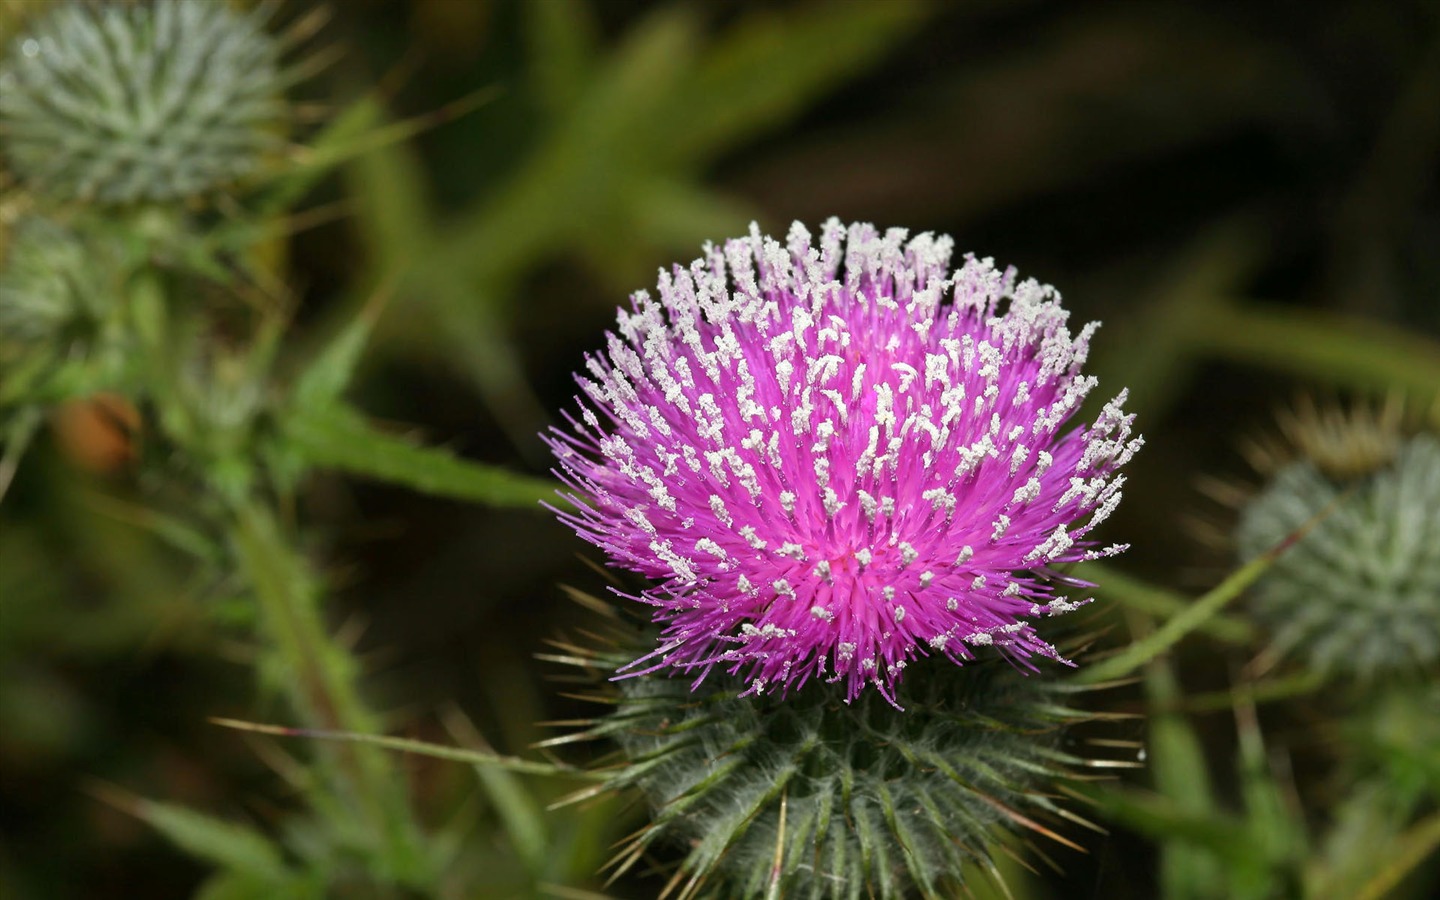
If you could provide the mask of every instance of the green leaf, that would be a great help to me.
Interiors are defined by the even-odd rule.
[[[625,208],[614,213],[623,224],[616,228],[594,229],[579,237],[579,248],[589,268],[603,279],[602,287],[620,297],[652,278],[658,252],[674,258],[690,258],[705,242],[743,233],[750,222],[760,218],[760,210],[683,177],[656,176],[631,180]]]
[[[193,856],[227,870],[270,882],[284,881],[290,874],[280,850],[265,836],[251,827],[224,820],[180,806],[137,798],[114,796],[108,798],[150,825],[178,847]]]
[[[1129,388],[1128,411],[1139,413],[1142,419],[1163,411],[1186,388],[1200,363],[1193,337],[1233,302],[1235,295],[1265,259],[1268,237],[1263,224],[1249,217],[1239,217],[1212,228],[1181,250],[1137,306],[1135,315],[1107,322],[1091,368],[1107,398],[1123,385]],[[1091,404],[1104,401],[1096,394]]]
[[[484,88],[426,114],[402,121],[381,124],[385,118],[382,104],[376,95],[362,96],[334,118],[314,142],[300,150],[292,164],[281,169],[282,175],[276,178],[261,201],[260,211],[268,215],[276,215],[293,206],[324,176],[345,162],[377,149],[404,142],[440,124],[455,119],[492,100],[498,92],[492,88]]]
[[[1239,749],[1237,766],[1252,849],[1257,865],[1250,867],[1232,866],[1232,882],[1249,896],[1271,897],[1283,892],[1284,886],[1299,881],[1304,857],[1308,851],[1305,824],[1302,814],[1290,801],[1273,772],[1253,705],[1241,702],[1236,708]]]
[[[1440,813],[1436,813],[1417,823],[1392,843],[1378,861],[1375,873],[1355,896],[1357,900],[1383,900],[1407,875],[1440,849]]]
[[[499,816],[512,846],[534,882],[540,882],[552,867],[552,847],[541,805],[517,776],[503,766],[477,763],[473,768],[492,807]],[[479,733],[464,716],[456,710],[446,717],[447,728],[454,738],[472,747],[485,748],[485,742]]]
[[[350,382],[357,368],[383,304],[384,294],[376,294],[373,299],[339,330],[309,364],[298,378],[293,389],[293,403],[302,408],[309,409],[328,407],[338,400]]]
[[[748,16],[720,37],[704,57],[693,76],[680,84],[675,108],[683,125],[671,128],[665,151],[679,161],[701,164],[797,114],[817,97],[873,64],[878,57],[922,22],[928,5],[914,0],[888,0],[882,3],[830,3],[777,13],[766,11]]]
[[[656,152],[648,143],[660,123],[681,130],[667,115],[676,81],[685,75],[695,56],[700,23],[684,8],[669,7],[651,15],[630,31],[589,83],[588,90],[519,171],[512,174],[495,198],[444,229],[444,240],[414,273],[416,280],[446,278],[490,288],[492,304],[509,300],[509,292],[496,290],[538,261],[563,252],[579,232],[609,217],[628,200],[616,172],[632,172]]]
[[[295,874],[288,882],[281,883],[232,872],[222,872],[204,881],[194,896],[194,900],[322,900],[326,896],[324,885],[312,876]]]
[[[1204,848],[1219,856],[1225,857],[1243,854],[1243,847],[1248,839],[1242,822],[1231,817],[1193,813],[1171,799],[1162,795],[1123,788],[1092,785],[1073,788],[1092,802],[1106,818],[1121,823],[1137,832],[1161,841],[1181,841],[1194,846]]]
[[[584,233],[625,230],[616,213],[632,202],[626,189],[634,171],[646,169],[652,153],[646,124],[664,121],[674,84],[692,63],[700,27],[691,11],[666,7],[630,31],[607,61],[588,81],[585,92],[519,170],[507,176],[494,198],[435,230],[435,246],[409,268],[402,289],[426,301],[450,346],[450,357],[471,377],[513,444],[523,449],[533,445],[533,433],[546,422],[543,407],[535,398],[507,336],[508,316],[520,277],[534,265],[572,250]]]
[[[357,99],[330,120],[307,149],[304,160],[297,164],[279,169],[280,174],[271,184],[260,205],[262,210],[272,215],[281,213],[295,204],[336,164],[344,159],[343,149],[353,145],[378,124],[382,117],[382,109],[375,97],[368,95]]]
[[[493,306],[496,289],[467,291],[454,282],[436,286],[438,329],[449,338],[451,363],[468,375],[512,444],[523,452],[534,446],[536,433],[550,422],[544,406],[529,384],[517,349]]]
[[[100,514],[137,527],[149,532],[171,547],[209,563],[222,562],[222,549],[200,529],[181,518],[167,514],[162,511],[131,502],[96,491],[82,488],[79,495],[89,508]]]
[[[587,77],[591,74],[598,36],[592,9],[588,0],[534,0],[524,5],[525,33],[531,58],[530,77],[536,92],[545,106],[554,114],[570,108],[584,90]]]
[[[512,846],[532,877],[537,880],[543,876],[549,864],[548,837],[540,807],[515,775],[501,766],[490,764],[476,764],[474,768],[492,807],[500,817]]]
[[[1161,878],[1166,898],[1220,898],[1224,887],[1223,874],[1213,853],[1231,857],[1239,849],[1225,842],[1235,839],[1240,829],[1223,823],[1218,814],[1201,743],[1190,721],[1182,713],[1159,711],[1172,708],[1182,693],[1172,670],[1164,660],[1151,662],[1144,683],[1146,697],[1151,709],[1149,750],[1151,771],[1160,797],[1174,806],[1169,825],[1172,835],[1189,833],[1188,843],[1165,842],[1162,849]],[[1219,838],[1206,832],[1212,827],[1219,827]]]
[[[249,722],[217,717],[210,720],[215,724],[244,731],[276,736],[355,744],[481,766],[499,767],[511,772],[530,774],[566,776],[585,780],[604,781],[610,777],[604,773],[577,769],[564,765],[527,760],[486,751],[449,746],[411,739],[356,732],[281,726]]]
[[[376,429],[361,414],[344,407],[323,407],[318,409],[296,410],[285,424],[286,437],[312,463],[370,479],[402,485],[421,492],[500,507],[537,508],[540,500],[558,501],[556,483],[506,471],[496,467],[463,459],[443,449],[424,446]]]
[[[1388,896],[1417,867],[1440,848],[1440,813],[1411,823],[1413,805],[1395,796],[1393,788],[1382,779],[1356,785],[1331,811],[1331,820],[1322,852],[1311,858],[1306,876],[1307,896],[1317,900],[1352,900],[1363,897],[1378,900]]]
[[[758,210],[741,200],[732,199],[681,179],[667,179],[655,178],[637,187],[635,224],[638,234],[646,243],[658,247],[691,253],[706,241],[741,233],[750,222],[758,218]]]
[[[1291,675],[1267,681],[1257,681],[1241,683],[1225,690],[1187,694],[1179,703],[1179,708],[1191,714],[1230,709],[1242,703],[1255,705],[1293,699],[1314,693],[1327,685],[1322,672],[1302,671]]]
[[[1191,341],[1202,350],[1221,357],[1285,371],[1326,384],[1378,391],[1405,390],[1426,401],[1440,394],[1440,344],[1416,334],[1372,321],[1298,309],[1231,308],[1212,311],[1190,334]]]
[[[433,241],[435,226],[425,169],[414,146],[408,143],[388,143],[373,147],[353,160],[345,169],[345,182],[356,203],[355,224],[365,247],[367,267],[372,276],[384,279],[396,277],[416,260]]]

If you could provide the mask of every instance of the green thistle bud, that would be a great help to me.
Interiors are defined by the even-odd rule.
[[[689,680],[654,675],[621,679],[607,701],[614,709],[582,732],[550,743],[609,738],[621,747],[617,757],[601,761],[608,778],[599,790],[640,790],[653,810],[652,822],[623,848],[613,863],[620,873],[653,849],[689,847],[665,891],[678,897],[741,897],[878,898],[956,896],[968,863],[992,870],[988,850],[1009,830],[1030,829],[1062,841],[1041,822],[1062,815],[1049,792],[1084,760],[1061,748],[1063,727],[1089,717],[1068,702],[1078,688],[1039,677],[1028,677],[1001,660],[956,667],[934,666],[905,680],[895,696],[903,711],[873,691],[847,705],[838,691],[802,690],[788,696],[740,696],[745,685],[715,673],[694,691]],[[601,654],[570,647],[562,659],[601,675],[633,659],[634,647],[620,646]]]
[[[0,339],[15,344],[62,341],[70,334],[82,336],[88,325],[100,319],[113,302],[111,293],[95,279],[93,267],[87,264],[86,247],[66,229],[47,220],[30,218],[23,220],[16,230],[3,275],[0,279]]]
[[[119,302],[123,268],[120,250],[110,241],[86,239],[51,221],[31,218],[23,220],[16,229],[0,270],[0,373],[0,400],[23,396],[33,399],[56,399],[83,395],[111,384],[118,373],[129,364],[122,312]]]
[[[1440,440],[1426,433],[1409,439],[1359,442],[1368,447],[1393,446],[1393,452],[1364,454],[1370,466],[1335,466],[1333,460],[1300,458],[1278,467],[1270,483],[1242,510],[1235,538],[1240,555],[1250,560],[1299,531],[1316,513],[1330,512],[1281,556],[1252,591],[1252,613],[1272,631],[1275,654],[1300,656],[1308,667],[1323,674],[1367,678],[1426,670],[1440,660]],[[1368,416],[1356,414],[1354,422],[1374,426]]]
[[[16,175],[34,191],[59,199],[110,204],[172,200],[198,195],[254,171],[264,154],[279,144],[279,126],[285,114],[279,43],[264,32],[262,13],[240,14],[218,0],[176,0],[155,3],[61,4],[12,44],[0,74],[0,132],[5,156]]]

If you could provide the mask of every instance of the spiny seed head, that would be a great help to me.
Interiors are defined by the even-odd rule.
[[[1386,675],[1429,671],[1440,659],[1440,439],[1427,433],[1400,441],[1391,462],[1366,474],[1341,480],[1323,473],[1315,463],[1301,459],[1284,466],[1241,512],[1236,535],[1239,554],[1247,560],[1264,553],[1297,532],[1318,513],[1329,512],[1278,558],[1252,591],[1252,613],[1272,630],[1276,652],[1300,657],[1313,671],[1365,679]]]
[[[57,199],[108,204],[174,200],[204,193],[253,171],[264,153],[279,144],[278,127],[285,113],[279,43],[263,31],[263,12],[240,13],[221,0],[167,0],[163,2],[61,3],[12,43],[0,72],[0,148],[16,175],[34,191]]]
[[[896,686],[903,713],[869,691],[849,705],[824,692],[805,691],[792,698],[740,697],[731,676],[720,675],[694,692],[677,679],[653,677],[620,680],[612,711],[579,737],[617,741],[619,758],[601,760],[604,790],[643,792],[654,813],[650,825],[622,848],[611,864],[622,872],[646,854],[687,847],[665,895],[688,897],[884,898],[962,896],[964,865],[988,862],[988,848],[1006,832],[1055,835],[1044,822],[1058,822],[1053,787],[1083,760],[1062,749],[1063,727],[1088,717],[1071,706],[1075,689],[1051,679],[1028,678],[1002,660],[989,659],[962,669],[948,666]],[[625,652],[595,655],[594,668],[603,671],[627,658]],[[569,648],[571,662],[584,652]]]
[[[990,646],[1026,665],[1032,655],[1059,658],[1030,620],[1069,611],[1080,603],[1055,594],[1050,567],[1121,551],[1095,548],[1087,535],[1120,501],[1120,468],[1138,448],[1120,393],[1088,427],[1065,428],[1096,379],[1081,374],[1094,324],[1072,336],[1056,291],[970,256],[951,270],[951,239],[830,220],[817,241],[797,222],[784,244],[758,233],[707,249],[704,258],[660,275],[658,300],[639,291],[604,353],[588,357],[580,420],[547,436],[576,509],[558,515],[619,565],[660,581],[638,597],[665,627],[658,648],[623,669],[631,675],[665,669],[691,674],[696,685],[715,669],[743,675],[749,693],[798,688],[812,678],[843,682],[852,701],[870,684],[889,698],[908,663],[933,652],[960,664]]]

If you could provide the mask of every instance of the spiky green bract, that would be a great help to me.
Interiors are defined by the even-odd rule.
[[[1423,433],[1404,442],[1390,464],[1347,482],[1325,477],[1311,462],[1300,460],[1286,465],[1241,513],[1235,540],[1243,558],[1250,559],[1282,543],[1323,510],[1329,513],[1280,556],[1253,591],[1252,613],[1272,631],[1275,651],[1300,658],[1309,667],[1323,674],[1365,679],[1426,671],[1440,660],[1440,439]]]
[[[754,898],[777,888],[785,898],[956,897],[966,863],[989,864],[989,848],[1007,831],[1033,830],[1054,837],[1042,822],[1058,810],[1047,791],[1083,761],[1061,749],[1062,728],[1089,716],[1069,704],[1074,687],[1021,673],[998,659],[963,667],[928,666],[898,688],[899,710],[877,692],[867,692],[848,705],[834,692],[801,692],[785,698],[746,696],[739,680],[712,678],[692,693],[691,680],[654,675],[618,681],[613,711],[578,737],[618,742],[620,758],[605,768],[610,790],[639,789],[652,807],[652,821],[616,858],[621,871],[650,850],[685,852],[668,890],[679,897]],[[596,671],[607,672],[626,658],[624,651],[590,658]]]
[[[169,0],[151,3],[61,3],[9,47],[0,76],[0,143],[10,167],[31,190],[56,199],[108,204],[172,200],[198,195],[254,171],[264,153],[279,143],[278,126],[285,114],[279,43],[263,31],[263,13],[238,13],[222,0]]]

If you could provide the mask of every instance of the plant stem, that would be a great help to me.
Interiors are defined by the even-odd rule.
[[[1270,566],[1277,551],[1255,559],[1235,571],[1218,586],[1166,621],[1154,631],[1135,641],[1116,655],[1083,669],[1076,678],[1079,682],[1093,684],[1126,676],[1168,650],[1186,636],[1214,618],[1224,607],[1235,599]]]
[[[1193,599],[1173,591],[1148,583],[1102,563],[1089,562],[1080,570],[1084,577],[1097,583],[1096,593],[1113,599],[1125,607],[1160,618],[1173,618],[1193,604]],[[1217,614],[1210,619],[1197,626],[1198,630],[1222,642],[1233,644],[1248,644],[1256,639],[1256,629],[1244,620]]]
[[[319,606],[319,594],[306,564],[284,538],[272,512],[254,500],[241,502],[234,511],[232,534],[240,562],[253,587],[280,680],[301,720],[315,728],[371,734],[378,731],[377,719],[362,700],[356,686],[359,667],[351,654],[328,635]],[[376,748],[352,744],[327,750],[337,764],[332,774],[337,792],[357,806],[372,832],[382,839],[391,874],[403,881],[413,881],[420,876],[421,857],[417,829],[390,757]]]
[[[1406,391],[1425,401],[1440,393],[1440,346],[1420,336],[1371,321],[1297,309],[1258,308],[1232,305],[1211,309],[1190,337],[1194,345],[1214,355],[1286,371],[1308,379],[1357,389]]]

